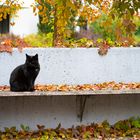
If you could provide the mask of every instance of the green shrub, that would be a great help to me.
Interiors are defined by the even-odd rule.
[[[134,18],[134,22],[136,26],[136,31],[134,35],[133,35],[135,42],[136,47],[138,45],[140,45],[140,17],[136,16]]]
[[[53,20],[50,20],[50,22],[46,24],[47,23],[42,24],[44,23],[39,22],[38,26],[37,24],[38,28],[39,33],[48,33],[53,32],[54,28],[53,30],[54,26],[53,28]],[[39,17],[40,20],[43,18]]]
[[[90,24],[90,28],[92,29],[94,33],[99,35],[102,36],[103,40],[107,40],[110,39],[110,40],[115,42],[116,41],[117,41],[116,35],[116,31],[118,26],[120,23],[119,18],[116,17],[113,21],[110,20],[112,19],[108,16],[104,14],[101,17],[94,22]],[[140,42],[140,38],[139,40],[140,34],[140,20],[138,16],[135,16],[133,19],[133,21],[136,26],[136,32],[132,33],[136,44]],[[122,32],[124,37],[128,37],[126,32]]]
[[[140,35],[134,35],[135,45],[137,45],[135,46],[140,45]]]
[[[136,16],[134,18],[134,22],[136,25],[136,30],[135,34],[136,36],[140,36],[140,17]]]
[[[75,48],[79,47],[86,48],[95,47],[93,45],[93,41],[89,39],[85,38],[77,39],[72,39],[74,38],[66,40],[64,42],[64,46],[68,48]]]
[[[101,17],[94,22],[90,24],[90,28],[92,29],[95,34],[101,35],[104,40],[108,39],[109,38],[113,41],[117,40],[116,39],[115,34],[115,28],[117,25],[118,19],[116,18],[113,22],[113,24],[110,20],[110,17],[106,16],[108,15],[103,14]]]
[[[24,39],[27,43],[33,47],[52,47],[53,37],[53,33],[44,34],[42,33],[40,34],[32,34],[25,37],[24,38]]]

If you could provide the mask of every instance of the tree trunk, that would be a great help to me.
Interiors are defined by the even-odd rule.
[[[63,42],[62,44],[63,40],[63,34],[61,30],[62,28],[62,26],[58,24],[58,20],[61,20],[59,19],[58,19],[60,15],[58,15],[58,8],[56,3],[55,7],[54,20],[54,29],[53,42],[53,46],[56,47],[62,47]]]

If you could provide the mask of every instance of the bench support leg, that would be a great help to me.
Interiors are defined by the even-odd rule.
[[[88,96],[86,95],[87,96],[81,95],[76,97],[77,109],[78,110],[77,115],[80,120],[81,123],[83,119],[83,116],[85,108],[86,102]]]

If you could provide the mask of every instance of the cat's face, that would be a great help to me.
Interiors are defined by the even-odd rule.
[[[27,67],[30,67],[39,68],[38,55],[39,54],[37,54],[33,56],[29,56],[31,55],[26,54],[26,63]]]

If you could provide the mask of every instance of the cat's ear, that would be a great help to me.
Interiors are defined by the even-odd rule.
[[[38,54],[37,54],[33,57],[38,58]]]
[[[29,56],[30,55],[26,54],[26,58],[29,58]]]

